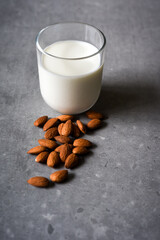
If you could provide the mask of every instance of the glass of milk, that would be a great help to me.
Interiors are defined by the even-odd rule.
[[[104,62],[104,52],[106,41],[104,34],[98,29],[88,24],[71,22],[66,22],[64,23],[58,23],[47,27],[41,30],[36,38],[36,42],[38,65],[40,88],[43,99],[50,107],[59,112],[65,114],[76,114],[81,113],[89,109],[94,105],[100,95],[102,75]]]

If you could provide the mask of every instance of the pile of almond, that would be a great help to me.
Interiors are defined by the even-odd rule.
[[[66,169],[62,170],[56,171],[50,175],[50,180],[58,183],[62,182],[66,180],[68,176],[68,169],[71,169],[77,166],[80,161],[79,156],[82,155],[87,154],[89,150],[88,149],[93,145],[89,140],[79,137],[83,134],[86,134],[87,131],[95,129],[101,126],[103,115],[100,113],[93,111],[88,111],[86,114],[89,119],[91,119],[86,125],[79,120],[77,120],[75,124],[74,120],[74,116],[70,115],[61,115],[55,118],[48,119],[48,116],[43,116],[39,118],[34,122],[34,126],[38,127],[42,127],[45,132],[44,139],[38,139],[39,146],[34,147],[26,153],[37,155],[35,159],[36,163],[45,163],[49,167],[53,168],[63,163]],[[30,178],[27,182],[32,185],[38,187],[45,187],[49,186],[50,181],[46,178],[41,176],[37,176]]]

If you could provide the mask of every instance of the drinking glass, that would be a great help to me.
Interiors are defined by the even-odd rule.
[[[74,22],[66,22],[62,23],[57,23],[49,26],[41,30],[36,37],[36,42],[37,56],[39,79],[41,94],[45,102],[53,109],[63,114],[76,114],[81,113],[89,109],[94,105],[98,98],[100,93],[105,51],[106,40],[104,34],[97,28],[89,24]],[[53,52],[52,45],[57,50]],[[76,51],[74,53],[74,47],[76,47]],[[64,55],[66,51],[67,55]],[[57,43],[61,45],[56,45]]]

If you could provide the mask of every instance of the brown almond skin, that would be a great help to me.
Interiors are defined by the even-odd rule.
[[[63,146],[63,145],[61,145],[57,147],[54,151],[58,152],[59,154],[61,150]],[[73,146],[72,144],[67,144],[69,145],[71,150],[72,150]]]
[[[73,168],[78,165],[78,160],[79,160],[77,155],[73,153],[71,154],[67,157],[67,158],[65,162],[65,167],[69,169]]]
[[[39,139],[38,141],[40,145],[48,148],[53,150],[54,149],[59,145],[55,142],[55,141],[47,139]]]
[[[47,121],[48,120],[48,116],[43,116],[39,118],[34,122],[34,126],[38,127],[42,127]]]
[[[67,179],[68,175],[68,170],[61,170],[57,171],[51,174],[50,177],[51,181],[59,183],[63,182]]]
[[[64,123],[61,123],[60,125],[59,123],[58,130],[59,135],[62,135],[62,130]]]
[[[66,159],[71,153],[72,152],[70,147],[69,144],[65,143],[67,144],[62,145],[60,152],[60,158],[62,162],[65,162]]]
[[[100,127],[101,123],[101,120],[99,119],[93,119],[87,123],[87,127],[92,130],[97,128]]]
[[[53,128],[48,129],[45,134],[44,137],[47,139],[54,139],[54,137],[58,135],[58,131],[57,127],[53,127]]]
[[[76,154],[82,155],[88,153],[88,149],[85,147],[76,147],[72,149],[72,151],[75,155]]]
[[[27,182],[31,185],[37,187],[48,187],[49,183],[49,180],[47,178],[39,176],[34,177],[30,178]]]
[[[91,119],[103,119],[104,118],[103,114],[102,114],[98,112],[93,111],[90,111],[86,112],[87,117]]]
[[[78,139],[74,140],[73,145],[73,146],[78,147],[91,147],[92,145],[92,144],[89,140],[80,138],[81,139]]]
[[[54,151],[60,153],[61,149],[63,145],[58,146],[57,149],[56,147]]]
[[[35,161],[39,163],[46,163],[48,156],[49,156],[49,152],[45,151],[43,152],[42,152],[36,157]]]
[[[79,120],[76,121],[76,122],[78,126],[78,128],[79,128],[81,132],[85,134],[86,132],[86,126]]]
[[[73,129],[72,134],[75,138],[79,138],[81,133],[80,132],[79,128],[78,127],[74,122],[72,125]]]
[[[54,139],[59,142],[63,144],[66,143],[71,143],[72,141],[69,137],[65,136],[55,136]]]
[[[72,120],[74,117],[71,115],[61,115],[57,117],[61,122],[64,122],[68,120]]]
[[[57,118],[54,118],[50,119],[44,124],[43,129],[45,131],[46,131],[50,128],[55,126],[58,120]]]
[[[67,120],[64,124],[61,131],[61,135],[65,136],[69,136],[71,134],[72,130],[72,121],[71,120]]]
[[[27,153],[30,154],[36,154],[34,155],[38,154],[47,150],[46,147],[42,146],[37,146],[35,147],[30,149]]]
[[[47,164],[48,166],[53,168],[54,167],[60,164],[61,161],[60,160],[58,153],[54,151],[52,151],[49,155],[47,160]]]

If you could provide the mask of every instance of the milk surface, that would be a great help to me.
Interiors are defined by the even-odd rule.
[[[83,59],[78,60],[77,58],[81,58],[89,56],[97,52],[98,50],[97,48],[89,43],[81,41],[71,40],[66,41],[62,41],[56,42],[49,46],[45,48],[45,52],[52,55],[52,56],[43,53],[41,58],[38,62],[39,74],[40,85],[41,93],[44,99],[49,106],[61,113],[66,114],[74,114],[83,112],[90,108],[97,100],[100,92],[102,75],[103,66],[100,66],[100,55],[96,54],[95,56]],[[66,58],[68,59],[60,59],[55,57]]]

